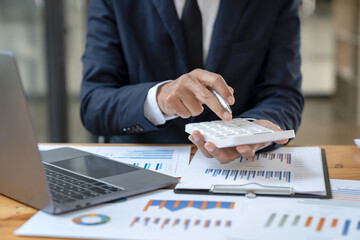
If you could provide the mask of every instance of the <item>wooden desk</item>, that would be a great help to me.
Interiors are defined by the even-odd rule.
[[[329,145],[318,146],[326,150],[327,161],[329,169],[330,178],[337,179],[360,180],[360,150],[355,146]],[[24,237],[19,237],[13,234],[13,232],[28,220],[32,216],[37,212],[37,210],[10,199],[4,196],[0,195],[0,238],[8,240],[17,239],[24,239]],[[196,150],[193,146],[192,151],[192,157]],[[28,239],[40,239],[35,237],[26,237]],[[58,238],[48,238],[54,240]],[[48,239],[46,238],[40,238],[43,239]]]

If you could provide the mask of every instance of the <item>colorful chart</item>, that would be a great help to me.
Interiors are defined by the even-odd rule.
[[[155,164],[149,163],[133,163],[134,166],[142,167],[146,169],[150,169],[150,167],[154,166],[156,167],[154,167],[155,169],[156,170],[161,170],[163,169],[163,165],[165,164],[161,163],[153,163]]]
[[[188,166],[191,148],[191,146],[120,146],[90,146],[72,145],[73,148],[103,156],[111,159],[143,168],[163,173],[175,177],[181,177]],[[40,144],[39,147],[42,150],[50,150],[67,146],[58,144],[49,146]]]
[[[275,171],[253,170],[239,170],[221,169],[217,169],[207,168],[205,171],[205,175],[210,175],[213,177],[220,177],[224,179],[225,180],[234,180],[232,181],[241,180],[264,179],[275,180],[290,183],[291,181],[291,175],[292,175],[290,171]]]
[[[148,201],[144,206],[142,213],[133,218],[129,223],[130,227],[135,229],[154,229],[168,231],[178,230],[181,231],[198,231],[230,228],[232,225],[232,219],[231,217],[235,208],[235,201],[218,201],[196,200],[153,200]]]
[[[327,230],[332,229],[337,230],[337,233],[343,236],[347,236],[352,227],[352,231],[360,231],[360,218],[357,222],[349,219],[344,219],[331,217],[307,216],[295,215],[291,216],[288,214],[283,214],[271,213],[264,225],[265,228],[276,228],[291,227],[295,227],[307,229],[310,229],[314,232],[321,233],[325,227]]]
[[[106,152],[108,153],[101,152],[97,153],[103,155],[112,159],[121,161],[122,162],[126,162],[135,166],[150,170],[156,171],[167,174],[175,174],[179,167],[179,151],[172,149],[142,149],[131,148],[127,149],[122,149],[122,151],[114,152]]]
[[[158,150],[129,150],[120,154],[122,155],[110,156],[114,159],[122,160],[126,159],[127,160],[133,160],[132,166],[142,167],[146,169],[158,171],[163,172],[176,172],[177,162],[170,162],[164,163],[163,160],[172,160],[174,156],[174,150]],[[155,161],[153,160],[159,160],[159,162]],[[143,162],[142,160],[148,160]]]
[[[354,201],[359,202],[360,202],[360,190],[358,189],[353,189],[341,188],[337,188],[339,189],[332,190],[332,198],[336,200]]]
[[[147,160],[152,159],[173,159],[174,150],[162,150],[158,149],[160,150],[130,150],[122,153],[121,155],[113,156],[113,158],[120,159],[143,159]]]
[[[110,217],[107,216],[102,214],[86,214],[81,216],[80,216],[73,219],[72,222],[76,224],[83,225],[87,225],[87,226],[103,224],[110,221]]]
[[[260,154],[256,154],[253,158],[247,159],[242,157],[238,159],[241,162],[259,161],[268,160],[272,161],[274,160],[278,160],[281,162],[288,164],[292,164],[292,154],[280,153],[258,153]]]
[[[190,207],[199,209],[200,210],[212,209],[216,208],[229,209],[233,209],[235,204],[235,202],[231,202],[211,201],[198,201],[178,200],[149,200],[143,211],[147,211],[150,207],[154,206],[158,206],[158,210],[159,209],[165,208],[173,212],[186,208],[190,208]]]
[[[197,219],[185,218],[183,219],[179,217],[172,218],[150,217],[136,217],[131,221],[130,227],[134,227],[138,226],[143,227],[155,227],[163,230],[167,228],[181,228],[187,230],[190,228],[201,228],[205,229],[214,228],[229,228],[232,224],[232,220],[223,220],[201,219]]]
[[[314,199],[307,199],[299,200],[298,203],[305,204],[324,206],[332,206],[345,207],[349,207],[360,208],[360,189],[353,188],[349,188],[341,186],[332,190],[332,201],[318,201]]]

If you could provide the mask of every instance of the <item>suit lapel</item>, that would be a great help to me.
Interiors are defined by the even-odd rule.
[[[176,50],[181,58],[181,69],[182,73],[187,73],[187,62],[184,39],[181,24],[178,18],[174,4],[172,0],[152,0],[153,4],[157,10],[175,46]]]
[[[207,59],[205,69],[212,72],[217,72],[220,64],[229,46],[233,33],[238,25],[241,18],[244,14],[245,9],[246,5],[249,1],[243,0],[222,0],[219,7],[218,14],[214,26],[211,42]]]

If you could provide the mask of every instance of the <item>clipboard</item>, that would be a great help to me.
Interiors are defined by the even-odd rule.
[[[325,150],[321,148],[321,156],[324,178],[325,191],[325,195],[300,193],[295,192],[294,187],[275,186],[267,185],[251,182],[245,184],[231,185],[217,184],[219,185],[213,185],[208,189],[175,188],[173,192],[180,194],[206,194],[213,195],[217,194],[224,195],[242,195],[248,198],[254,198],[257,196],[287,197],[304,198],[311,198],[328,199],[332,197],[331,188]]]

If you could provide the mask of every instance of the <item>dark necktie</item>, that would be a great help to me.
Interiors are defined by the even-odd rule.
[[[203,68],[203,64],[202,31],[202,20],[200,11],[196,0],[187,0],[183,10],[181,22],[183,27],[184,37],[186,48],[186,54],[188,59],[189,67],[190,71],[196,68]]]

